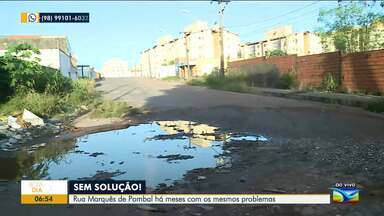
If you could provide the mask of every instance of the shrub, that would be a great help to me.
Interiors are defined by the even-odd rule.
[[[364,108],[369,111],[374,112],[380,113],[384,113],[384,100],[379,100],[381,101],[372,102],[365,105]]]
[[[67,95],[67,102],[72,105],[75,106],[85,105],[89,103],[95,99],[97,95],[96,96],[95,89],[95,82],[94,80],[84,79],[78,79],[73,82],[73,88],[71,92]]]
[[[70,92],[73,88],[73,81],[68,77],[63,76],[58,70],[47,67],[42,67],[42,71],[36,79],[35,84],[35,90],[39,92],[46,92],[52,94],[60,94],[62,95]]]
[[[333,92],[337,90],[338,86],[337,82],[335,78],[331,73],[327,73],[323,80],[323,88],[327,91]]]
[[[9,72],[3,68],[4,64],[3,58],[1,56],[0,58],[0,102],[5,101],[9,96],[13,94],[13,90],[10,84],[11,82],[11,78]]]
[[[26,94],[19,94],[11,98],[8,102],[4,104],[0,107],[1,113],[8,115],[10,114],[21,113],[23,109],[27,109],[36,114],[43,117],[47,117],[52,115],[61,111],[62,104],[61,97],[56,95],[41,93],[31,92]]]
[[[275,87],[277,88],[284,89],[290,89],[297,88],[298,85],[297,80],[296,74],[294,70],[291,70],[290,72],[282,74],[279,78],[279,79]]]
[[[267,50],[266,55],[267,57],[280,56],[286,56],[287,54],[286,52],[280,49],[275,49],[277,50],[268,51]]]
[[[3,90],[0,96],[3,100],[15,93],[22,94],[30,92],[57,94],[65,94],[72,90],[72,82],[70,78],[65,77],[57,70],[52,68],[41,66],[39,63],[40,59],[32,56],[39,54],[39,50],[28,44],[20,44],[20,45],[9,47],[4,56],[0,58],[0,76],[1,90]]]
[[[232,78],[230,79],[240,80],[244,81],[248,86],[269,87],[275,87],[277,83],[279,80],[279,72],[276,66],[275,65],[267,64],[259,64],[255,65],[248,65],[235,69],[229,69],[227,76]]]

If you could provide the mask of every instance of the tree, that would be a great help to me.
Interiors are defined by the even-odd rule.
[[[274,49],[276,50],[268,51],[267,50],[266,55],[267,57],[278,56],[286,56],[287,54],[287,53],[280,49]]]
[[[10,87],[16,90],[22,90],[22,91],[35,88],[36,75],[42,71],[41,67],[39,64],[40,59],[36,57],[40,53],[38,49],[34,48],[28,44],[21,44],[14,46],[10,47],[5,53],[3,57],[3,63],[2,68],[4,71],[9,73],[10,79]]]
[[[40,54],[39,50],[28,44],[20,44],[18,45],[9,47],[4,56],[0,57],[0,83],[2,87],[0,90],[3,91],[0,95],[0,99],[6,99],[6,97],[10,96],[14,93],[21,93],[21,94],[33,91],[40,93],[63,94],[72,90],[72,81],[69,77],[64,77],[57,69],[41,66],[38,56]]]
[[[2,56],[0,56],[0,102],[1,102],[7,99],[7,97],[11,95],[12,93],[12,89],[10,85],[10,80],[11,80],[9,72],[3,68],[5,64],[5,62]]]
[[[346,1],[348,2],[341,1],[336,8],[334,8],[327,10],[320,10],[318,20],[322,24],[318,30],[320,35],[323,46],[326,50],[333,46],[337,49],[345,53],[357,52],[383,48],[384,46],[384,12],[380,5],[375,2],[364,2]]]

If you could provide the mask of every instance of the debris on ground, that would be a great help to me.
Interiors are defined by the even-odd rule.
[[[26,122],[31,124],[33,126],[44,126],[44,120],[33,113],[26,109],[24,109],[22,116],[22,120]]]
[[[16,118],[12,116],[8,116],[8,120],[7,123],[9,127],[16,129],[20,129],[21,127],[22,126],[18,123],[17,122],[17,118]]]
[[[198,175],[197,180],[205,180],[208,179],[204,176],[199,176]]]
[[[44,120],[33,113],[25,109],[23,113],[13,116],[8,116],[0,119],[0,151],[13,151],[19,148],[21,144],[25,144],[36,138],[40,137],[56,135],[65,129],[64,128],[63,123],[47,119],[46,122]],[[35,144],[32,148],[37,148]],[[12,147],[8,146],[12,144]],[[38,147],[42,147],[41,145]]]

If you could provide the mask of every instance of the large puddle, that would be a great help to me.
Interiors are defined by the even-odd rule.
[[[224,154],[223,146],[224,142],[236,140],[246,140],[254,142],[267,141],[265,137],[247,134],[228,134],[220,133],[217,128],[204,124],[200,124],[188,121],[158,121],[153,123],[143,124],[119,130],[97,133],[66,141],[32,146],[14,153],[12,157],[0,157],[0,179],[104,179],[108,178],[115,179],[129,179],[146,180],[148,186],[153,187],[161,183],[170,184],[175,180],[181,179],[186,172],[197,168],[224,167],[230,166],[230,158]]]

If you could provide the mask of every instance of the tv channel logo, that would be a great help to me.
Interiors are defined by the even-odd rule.
[[[331,189],[332,201],[333,203],[346,204],[355,204],[359,202],[359,194],[360,190],[357,188],[353,187],[337,187],[333,188],[329,188]]]
[[[39,23],[39,13],[32,13],[22,12],[20,15],[21,19],[21,23]]]

